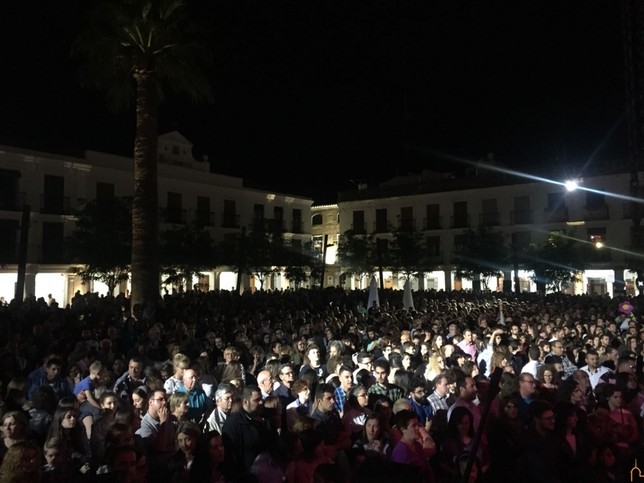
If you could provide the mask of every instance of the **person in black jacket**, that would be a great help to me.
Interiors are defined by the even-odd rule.
[[[222,429],[225,452],[225,463],[230,472],[231,479],[235,481],[243,480],[247,477],[255,459],[260,453],[270,450],[276,443],[277,433],[270,429],[269,423],[263,415],[264,409],[261,391],[257,386],[250,385],[244,387],[242,391],[242,409],[229,415]]]

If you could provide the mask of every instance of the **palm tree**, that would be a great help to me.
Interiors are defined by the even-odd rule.
[[[195,102],[209,101],[211,97],[210,85],[203,69],[208,59],[204,54],[204,39],[189,17],[184,0],[102,0],[91,10],[86,29],[76,40],[74,52],[83,58],[82,79],[105,91],[112,106],[118,109],[128,106],[134,99],[136,107],[136,127],[134,145],[134,186],[132,208],[132,243],[131,262],[132,282],[131,307],[141,304],[155,304],[159,297],[159,235],[157,170],[157,143],[160,105],[164,97],[164,88],[187,95]]]

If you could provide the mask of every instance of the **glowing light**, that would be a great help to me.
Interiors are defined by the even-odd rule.
[[[575,191],[579,186],[577,180],[567,180],[565,183],[565,185],[566,189],[570,192]]]

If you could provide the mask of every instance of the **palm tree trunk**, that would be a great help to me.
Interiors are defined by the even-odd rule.
[[[137,85],[136,120],[136,130],[134,148],[134,186],[132,210],[132,284],[131,305],[132,311],[137,304],[155,304],[159,297],[160,288],[159,251],[158,183],[157,150],[159,100],[156,81],[152,72],[140,68],[134,75]]]

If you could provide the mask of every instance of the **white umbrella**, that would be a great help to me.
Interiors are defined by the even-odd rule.
[[[375,276],[372,277],[370,284],[368,301],[367,308],[368,310],[375,306],[379,308],[379,302],[378,287],[377,282]]]
[[[410,309],[414,309],[414,305],[411,287],[410,282],[409,280],[406,280],[404,286],[403,300],[403,304],[404,308],[408,310]]]

